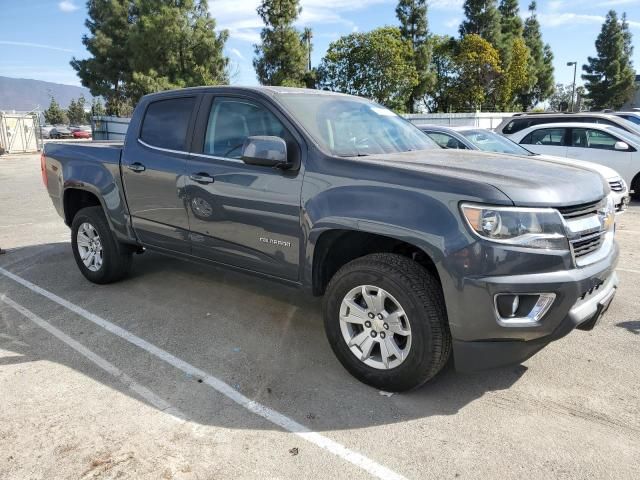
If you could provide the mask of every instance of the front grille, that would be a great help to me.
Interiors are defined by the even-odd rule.
[[[605,231],[600,229],[596,231],[592,228],[591,229],[580,231],[573,231],[573,236],[569,239],[574,260],[577,260],[599,250],[603,243],[605,238]],[[588,219],[588,217],[597,216],[600,207],[601,209],[602,201],[566,207],[559,207],[558,210],[562,215],[568,224],[579,224],[584,219]]]
[[[611,191],[618,192],[622,192],[624,189],[622,182],[622,180],[615,180],[617,181],[613,181],[609,182],[610,187]]]
[[[561,207],[557,208],[558,210],[566,220],[570,220],[591,215],[597,215],[600,202],[594,202],[592,203],[584,204],[566,207]]]
[[[598,250],[602,244],[604,236],[604,232],[597,232],[597,233],[585,236],[571,241],[573,252],[574,258],[579,258],[590,254]]]

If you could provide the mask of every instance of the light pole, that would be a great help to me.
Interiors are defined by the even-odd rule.
[[[567,66],[573,66],[574,68],[573,82],[572,89],[572,93],[570,105],[570,111],[573,112],[574,106],[575,87],[576,83],[576,76],[577,62],[573,61],[575,62],[567,62]]]

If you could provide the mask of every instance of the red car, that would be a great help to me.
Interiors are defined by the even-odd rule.
[[[73,138],[82,139],[90,139],[91,137],[91,132],[86,131],[81,129],[77,129],[72,132]]]

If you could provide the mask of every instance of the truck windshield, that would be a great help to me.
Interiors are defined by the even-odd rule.
[[[462,130],[459,132],[481,150],[491,152],[528,156],[535,155],[535,154],[514,142],[496,133],[484,130]]]
[[[285,107],[324,150],[336,156],[361,156],[419,150],[438,149],[436,144],[411,123],[382,106],[364,99],[319,93],[279,93],[278,98]]]

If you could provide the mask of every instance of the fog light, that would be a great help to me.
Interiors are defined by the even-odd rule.
[[[494,299],[496,313],[498,323],[504,326],[525,326],[537,324],[547,312],[555,300],[556,295],[553,293],[528,293],[524,294],[497,294]]]

